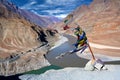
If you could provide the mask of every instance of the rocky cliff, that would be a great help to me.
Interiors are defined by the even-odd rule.
[[[75,23],[77,23],[79,25],[86,31],[89,41],[92,42],[100,44],[107,45],[111,46],[120,47],[120,36],[119,38],[120,32],[120,0],[93,0],[93,2],[89,5],[84,5],[79,7],[74,11],[70,14],[73,14],[73,18],[71,22],[68,24],[70,28],[71,27],[76,27]],[[120,53],[120,50],[116,49],[103,49],[105,50],[98,49],[100,50],[94,49],[94,52],[99,53],[108,54],[112,56],[115,55],[113,56],[117,56],[119,55],[120,57],[119,51]],[[62,32],[66,32],[64,31],[63,30],[64,23],[63,22],[58,24],[57,25],[59,30],[61,29]],[[74,34],[69,30],[65,31],[72,34]],[[66,19],[68,17],[67,15]]]
[[[7,76],[16,74],[32,70],[41,68],[42,67],[49,65],[49,62],[45,59],[43,55],[49,50],[51,44],[53,45],[56,39],[56,37],[52,35],[52,37],[47,35],[45,30],[47,29],[41,28],[41,27],[36,25],[28,20],[22,15],[19,12],[19,8],[11,3],[10,3],[5,0],[0,0],[0,75],[2,75]],[[46,39],[49,43],[49,45],[44,45],[43,42],[41,42],[39,38],[41,37],[41,36]],[[41,35],[41,32],[43,32],[46,36]],[[49,34],[49,31],[48,32]]]

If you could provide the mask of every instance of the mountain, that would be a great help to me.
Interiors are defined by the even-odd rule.
[[[41,68],[42,67],[49,65],[49,62],[45,59],[43,55],[49,50],[50,46],[44,46],[44,45],[39,39],[41,36],[42,38],[42,39],[46,37],[46,39],[49,43],[50,41],[49,45],[53,45],[56,40],[57,40],[57,36],[50,36],[49,31],[46,35],[47,29],[43,28],[35,23],[34,23],[30,21],[24,17],[25,15],[23,15],[22,16],[21,11],[18,7],[11,3],[6,0],[0,0],[0,75],[2,75],[7,76],[16,74],[21,73],[32,70]],[[26,16],[30,16],[27,13]],[[42,25],[44,25],[43,23]],[[43,35],[44,33],[44,37]]]
[[[12,3],[8,2],[10,3],[5,4],[8,9],[18,14],[19,15],[20,15],[26,19],[27,20],[31,22],[36,24],[37,25],[41,26],[42,27],[46,27],[50,24],[53,24],[57,22],[61,22],[60,21],[58,18],[51,16],[39,16],[32,12],[22,9],[18,8],[17,6]],[[2,1],[5,3],[5,0]],[[11,6],[12,6],[12,7],[11,8]]]
[[[105,45],[110,46],[117,47],[119,48],[120,46],[120,36],[119,38],[120,32],[120,0],[93,0],[93,2],[89,5],[84,5],[79,7],[74,11],[71,13],[73,15],[73,19],[72,20],[69,24],[69,27],[76,27],[75,23],[76,23],[82,27],[83,29],[87,33],[88,39],[91,43],[92,42]],[[112,56],[114,55],[112,54],[116,54],[116,56],[118,56],[120,51],[119,49],[98,49],[93,48],[93,51],[96,53],[106,54],[106,55],[108,54]],[[58,25],[58,27],[57,27],[59,31],[71,34],[73,34],[73,32],[69,30],[66,30],[68,31],[63,30],[63,28],[65,24],[63,22],[56,25]],[[68,16],[63,20],[64,21]]]
[[[20,14],[24,16],[25,18],[34,23],[42,27],[48,27],[49,24],[53,24],[61,21],[57,18],[52,16],[39,16],[34,13],[30,12],[26,10],[20,9]]]

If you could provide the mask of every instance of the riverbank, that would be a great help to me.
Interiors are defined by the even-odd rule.
[[[89,60],[90,59],[91,59],[90,55],[89,55],[85,53],[81,54],[77,53],[78,54],[73,54],[66,56],[61,59],[56,59],[56,56],[60,55],[62,53],[72,50],[74,48],[76,48],[71,44],[74,44],[75,40],[76,41],[75,37],[68,35],[63,35],[65,36],[61,36],[59,41],[57,42],[56,43],[56,44],[49,52],[46,56],[47,60],[51,63],[50,64],[62,67],[61,69],[59,68],[55,69],[55,68],[48,68],[50,67],[44,68],[45,70],[41,73],[42,70],[41,69],[32,71],[25,73],[26,74],[34,74],[34,76],[37,72],[37,75],[43,74],[52,70],[50,69],[54,70],[53,69],[57,71],[59,69],[59,71],[62,70],[64,70],[64,68],[69,67],[74,68],[79,67],[77,68],[83,69],[83,68],[85,65]],[[103,61],[103,59],[106,60],[107,62],[105,63],[110,65],[113,64],[113,66],[116,65],[120,65],[120,61],[117,61],[120,60],[119,57],[118,60],[111,58],[112,57],[107,57],[99,55],[97,56],[101,58],[100,59],[102,58]],[[86,54],[86,56],[82,56],[84,55]],[[109,59],[110,61],[107,61]],[[21,77],[23,75],[22,73]],[[87,58],[88,56],[88,60]],[[2,80],[4,80],[3,78]]]

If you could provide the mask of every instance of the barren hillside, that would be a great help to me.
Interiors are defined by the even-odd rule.
[[[70,14],[73,14],[73,18],[71,22],[68,25],[73,28],[74,27],[76,27],[75,23],[79,24],[83,29],[84,30],[86,31],[89,41],[92,42],[99,44],[105,45],[109,46],[120,47],[120,36],[119,38],[120,32],[120,0],[95,0],[89,5],[84,5],[79,7],[74,11]],[[120,50],[116,49],[103,49],[105,50],[98,49],[94,49],[93,47],[93,51],[97,53],[105,54],[113,56],[120,56],[119,51],[120,53]],[[73,34],[72,31],[68,30],[64,31],[63,28],[65,24],[63,22],[61,23],[60,23],[56,25],[59,31],[71,34]]]
[[[49,65],[49,64],[46,59],[45,59],[43,55],[48,51],[51,46],[52,43],[52,46],[57,39],[57,38],[58,37],[49,35],[49,30],[47,35],[46,33],[46,29],[36,25],[33,23],[29,22],[26,18],[19,14],[18,7],[10,3],[5,0],[0,0],[0,75],[11,75],[20,73],[36,69],[38,69],[45,66]],[[42,43],[39,37],[46,38],[46,41],[48,41],[50,46],[44,45],[43,41]],[[45,34],[44,36],[42,35]]]

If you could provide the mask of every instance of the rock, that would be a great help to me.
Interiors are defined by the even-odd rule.
[[[95,69],[93,63],[92,65],[92,60],[88,61],[84,68],[85,70],[89,71],[93,71]]]

